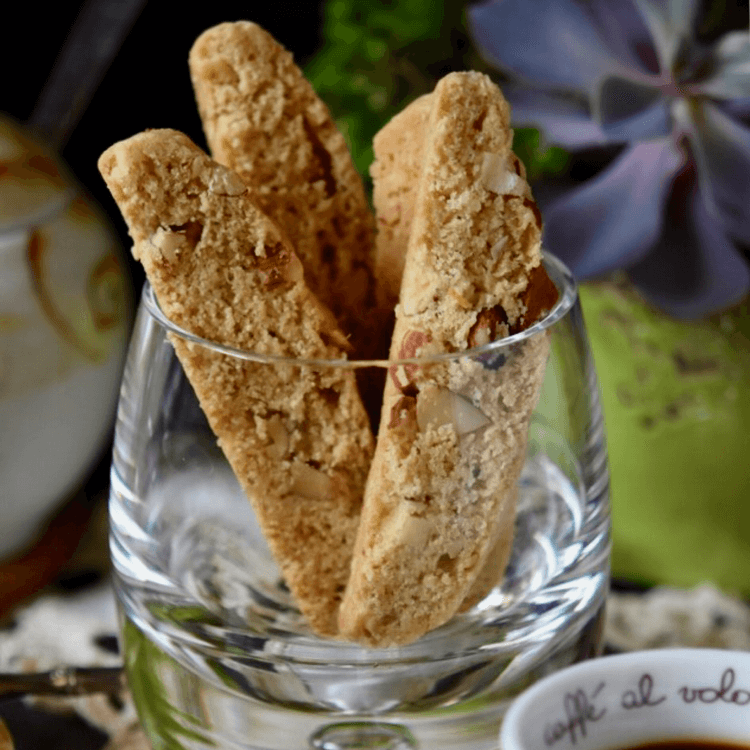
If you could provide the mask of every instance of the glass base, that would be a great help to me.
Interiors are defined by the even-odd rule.
[[[540,644],[536,651],[519,655],[515,662],[494,661],[495,680],[470,698],[427,711],[386,712],[376,715],[329,711],[304,711],[295,706],[267,702],[261,692],[254,690],[241,691],[236,675],[229,670],[210,679],[188,666],[191,653],[189,649],[182,652],[180,661],[167,653],[163,645],[148,638],[131,619],[124,619],[123,637],[130,687],[140,718],[155,750],[205,750],[218,747],[229,750],[352,750],[359,748],[386,750],[410,750],[415,747],[436,750],[496,750],[502,718],[514,697],[523,689],[547,674],[568,665],[599,654],[605,606],[601,604],[580,620],[570,621],[565,633],[558,633],[553,643]],[[457,681],[465,679],[477,665],[475,661],[454,677]]]

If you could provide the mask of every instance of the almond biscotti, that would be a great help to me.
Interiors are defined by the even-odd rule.
[[[406,254],[414,216],[434,94],[427,94],[416,99],[388,122],[376,135],[373,142],[375,159],[370,169],[373,180],[373,199],[377,221],[376,250],[376,275],[378,296],[384,306],[395,306],[398,300]],[[499,536],[484,566],[460,607],[461,611],[469,608],[484,597],[498,582],[508,562],[512,549],[515,500],[511,499]],[[524,319],[513,328],[514,333],[534,323],[553,300],[555,293],[542,265],[535,268],[525,294],[527,309]],[[513,169],[525,180],[525,172],[522,162],[514,160]],[[474,343],[489,341],[489,329],[485,328]],[[488,317],[486,313],[481,318],[486,321]]]
[[[190,73],[206,137],[214,159],[232,168],[253,191],[262,210],[283,227],[303,264],[306,282],[315,295],[333,311],[345,331],[351,332],[356,343],[372,338],[362,328],[374,303],[373,254],[373,219],[360,176],[354,167],[346,144],[325,106],[294,62],[292,56],[262,28],[248,21],[224,23],[205,31],[195,42],[189,54]]]
[[[406,643],[447,621],[473,593],[490,555],[508,545],[514,516],[515,488],[524,462],[529,419],[538,397],[548,355],[548,335],[543,333],[521,340],[504,352],[393,367],[384,396],[381,422],[348,583],[338,621],[343,635],[378,647]],[[511,146],[508,106],[496,85],[480,73],[454,73],[441,80],[431,96],[427,132],[391,349],[392,360],[464,351],[523,329],[553,304],[557,294],[541,267],[540,217]]]
[[[154,129],[113,145],[99,159],[99,169],[122,212],[134,243],[134,255],[143,265],[163,311],[174,323],[207,340],[268,355],[337,359],[347,356],[348,344],[333,317],[304,284],[301,264],[278,226],[261,211],[236,173],[210,159],[181,132]],[[374,447],[369,422],[360,401],[353,374],[345,370],[315,370],[300,366],[263,364],[237,359],[171,334],[172,343],[220,445],[254,507],[259,523],[298,605],[312,628],[323,635],[336,633],[336,615],[358,524],[363,488]]]
[[[390,120],[374,137],[373,144],[375,159],[370,168],[373,185],[373,198],[377,223],[375,267],[376,271],[377,293],[383,307],[394,308],[398,301],[406,255],[414,217],[434,95],[426,94],[412,102]],[[499,536],[483,567],[461,605],[460,610],[468,609],[483,598],[498,583],[512,550],[515,498],[506,504],[505,523],[499,531]]]

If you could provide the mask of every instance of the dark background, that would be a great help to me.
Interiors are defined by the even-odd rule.
[[[105,210],[127,248],[128,241],[124,223],[96,168],[97,157],[112,143],[148,128],[171,127],[183,131],[201,145],[205,144],[188,74],[187,57],[193,41],[203,30],[221,22],[245,19],[259,23],[293,53],[297,62],[303,66],[320,44],[321,4],[312,0],[277,0],[236,2],[219,0],[197,3],[169,0],[148,0],[63,151],[64,158],[87,190]],[[83,3],[69,1],[39,3],[32,0],[17,0],[3,10],[5,30],[3,43],[0,47],[0,68],[3,72],[0,87],[0,111],[22,122],[28,118]],[[137,286],[142,280],[141,271],[132,262],[130,271]]]

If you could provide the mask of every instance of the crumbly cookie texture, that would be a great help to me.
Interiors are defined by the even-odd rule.
[[[305,285],[301,264],[278,226],[259,209],[242,180],[234,172],[210,159],[183,134],[170,130],[152,130],[113,145],[99,159],[99,169],[122,212],[134,243],[134,255],[143,265],[164,313],[176,324],[211,341],[264,354],[312,358],[343,358],[349,347],[333,316]],[[298,605],[312,628],[321,635],[336,633],[336,615],[359,519],[363,488],[373,449],[372,435],[351,371],[246,362],[172,335],[171,341],[223,450],[253,506],[264,533]]]
[[[538,398],[549,349],[548,333],[539,333],[501,351],[424,364],[393,365],[386,387],[376,450],[366,487],[363,513],[352,562],[352,571],[340,610],[339,623],[343,635],[377,647],[407,643],[447,621],[465,604],[476,600],[486,582],[488,560],[504,567],[510,547],[517,481],[524,462],[529,419]],[[541,267],[540,216],[511,145],[508,106],[496,85],[480,73],[453,73],[441,79],[431,97],[419,180],[415,196],[391,353],[392,360],[467,350],[527,327],[555,303],[557,292]]]
[[[308,287],[333,311],[344,330],[352,333],[354,342],[365,346],[372,337],[363,329],[374,305],[373,249],[374,220],[360,179],[341,133],[337,129],[328,110],[294,62],[292,56],[262,28],[248,21],[224,23],[205,31],[193,44],[189,57],[191,77],[208,144],[215,160],[232,168],[253,191],[262,210],[283,227],[302,262]]]

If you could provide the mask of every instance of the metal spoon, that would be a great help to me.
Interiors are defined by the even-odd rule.
[[[31,130],[37,131],[52,148],[59,151],[67,142],[126,37],[146,3],[146,0],[88,0],[81,9],[64,43],[48,78],[39,96],[27,124]]]

